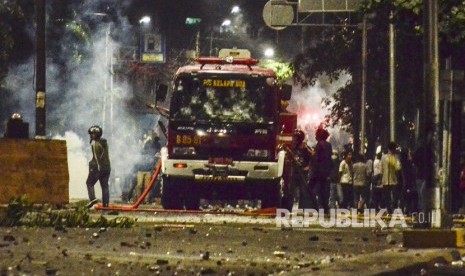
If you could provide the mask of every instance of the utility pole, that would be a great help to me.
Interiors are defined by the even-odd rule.
[[[365,147],[365,120],[366,114],[365,116],[366,98],[366,81],[367,77],[366,70],[367,64],[366,66],[367,60],[366,62],[367,56],[367,16],[364,14],[362,22],[362,72],[361,95],[361,109],[360,118],[361,116],[360,125],[360,154],[364,155]]]
[[[431,147],[434,156],[433,160],[424,160],[424,162],[432,162],[428,167],[433,168],[432,178],[427,180],[427,184],[429,192],[432,196],[432,206],[427,206],[431,213],[431,228],[441,228],[443,223],[443,212],[440,205],[443,187],[438,180],[438,167],[439,143],[438,139],[439,121],[439,74],[438,41],[438,0],[425,0],[424,3],[424,48],[424,96],[423,115],[421,127],[422,127],[423,135],[427,140],[423,142],[426,146]]]
[[[396,142],[396,134],[395,130],[396,126],[396,109],[395,102],[396,98],[395,91],[395,31],[393,21],[393,11],[390,12],[389,33],[389,50],[390,48],[389,55],[390,83],[390,141]]]
[[[36,21],[37,25],[36,36],[36,89],[36,112],[35,135],[35,139],[45,139],[46,133],[45,134],[46,124],[45,94],[46,88],[46,62],[45,58],[46,54],[45,43],[45,23],[46,13],[45,4],[46,0],[36,0]]]

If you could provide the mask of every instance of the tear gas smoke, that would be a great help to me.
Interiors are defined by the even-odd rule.
[[[317,143],[314,136],[316,128],[325,121],[325,116],[330,114],[329,113],[328,107],[325,107],[322,102],[324,98],[329,97],[339,89],[345,86],[348,80],[350,80],[351,76],[343,73],[337,81],[332,82],[331,83],[327,75],[320,75],[313,86],[303,87],[294,84],[292,97],[289,103],[289,110],[298,114],[298,128],[302,129],[307,134],[309,146],[312,146]],[[330,132],[330,141],[334,149],[342,150],[344,144],[348,143],[350,135],[346,132],[342,130],[338,125],[334,127],[328,127],[328,131]]]
[[[60,67],[51,60],[47,60],[46,108],[47,126],[47,138],[66,139],[68,150],[68,162],[70,178],[70,199],[88,198],[85,184],[88,173],[88,162],[92,156],[87,131],[90,126],[96,124],[103,127],[103,138],[108,139],[112,169],[112,175],[110,181],[110,193],[117,196],[121,196],[121,187],[114,186],[115,178],[122,179],[121,184],[131,175],[134,167],[141,159],[141,147],[140,140],[143,132],[155,128],[158,119],[156,115],[136,114],[127,110],[126,104],[133,95],[128,84],[120,81],[112,83],[112,73],[109,66],[112,59],[111,52],[116,53],[122,45],[112,39],[112,34],[131,33],[129,24],[124,17],[119,17],[119,21],[97,23],[88,43],[89,58],[84,58],[80,64],[72,55],[64,55],[53,60],[65,61],[66,66]],[[34,62],[32,58],[28,63],[17,65],[9,70],[9,74],[6,80],[6,87],[14,95],[10,112],[20,112],[23,116],[23,120],[30,123],[30,136],[34,136],[35,121]],[[88,16],[98,11],[96,7],[104,1],[87,1],[78,7],[84,10],[77,10],[76,15]],[[65,37],[60,42],[63,48],[62,53],[68,53],[67,48],[74,44]],[[96,187],[97,198],[101,195],[98,183]],[[86,18],[76,18],[75,22],[82,22]],[[67,69],[67,75],[63,75],[62,67]],[[48,56],[58,54],[49,52]]]

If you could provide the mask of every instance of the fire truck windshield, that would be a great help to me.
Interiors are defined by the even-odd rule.
[[[186,121],[233,122],[258,123],[267,123],[273,121],[273,109],[275,106],[275,96],[272,90],[273,79],[267,79],[266,77],[248,76],[241,74],[224,74],[218,75],[204,74],[194,75],[182,75],[175,80],[175,86],[171,103],[170,113],[173,120]]]

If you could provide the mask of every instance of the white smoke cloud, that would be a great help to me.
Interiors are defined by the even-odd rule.
[[[310,147],[316,143],[314,136],[316,128],[324,121],[326,115],[329,115],[328,107],[323,106],[323,99],[329,97],[339,89],[345,86],[347,82],[351,79],[351,76],[347,74],[342,74],[338,80],[331,82],[327,75],[320,75],[312,86],[304,87],[298,85],[294,85],[293,92],[288,108],[289,110],[298,114],[298,128],[302,129],[307,135]],[[348,143],[350,135],[341,129],[339,125],[335,127],[329,127],[328,130],[330,133],[330,141],[334,149],[342,150],[343,145]]]
[[[126,101],[132,97],[130,85],[120,78],[111,80],[113,72],[110,71],[111,52],[116,53],[120,47],[129,46],[111,39],[122,33],[132,33],[130,25],[125,17],[121,17],[116,21],[98,23],[90,37],[89,45],[90,49],[90,58],[82,60],[82,63],[77,63],[74,56],[69,55],[58,58],[66,63],[66,81],[63,81],[63,69],[48,59],[46,66],[46,133],[47,138],[67,140],[68,160],[70,179],[69,189],[70,199],[76,199],[87,198],[86,181],[88,173],[88,162],[91,158],[91,153],[87,131],[90,126],[99,125],[103,127],[103,138],[107,139],[109,143],[112,172],[110,183],[112,195],[120,196],[122,187],[115,187],[115,178],[121,179],[116,183],[121,184],[132,174],[134,166],[139,162],[141,147],[139,140],[143,131],[153,129],[158,119],[156,115],[135,114],[126,108]],[[34,137],[35,123],[35,112],[34,61],[32,57],[27,63],[17,65],[9,69],[9,74],[6,80],[6,88],[13,92],[14,98],[10,100],[15,105],[10,112],[22,112],[24,121],[30,124],[30,137]],[[87,18],[75,18],[76,23],[88,20],[88,16],[100,11],[96,7],[105,1],[85,1],[76,12],[77,16],[87,16]],[[63,50],[70,46],[67,40],[63,38],[62,44]],[[96,187],[97,198],[102,194],[98,183]]]
[[[51,139],[66,140],[68,157],[69,183],[69,199],[85,199],[88,197],[86,188],[86,184],[85,180],[88,173],[88,162],[91,158],[89,150],[85,148],[86,144],[82,138],[75,133],[70,131],[66,131],[64,136],[57,135]],[[96,195],[101,194],[101,190],[99,186],[100,185],[96,185]]]

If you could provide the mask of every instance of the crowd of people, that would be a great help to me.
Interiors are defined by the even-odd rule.
[[[312,147],[308,145],[305,133],[299,129],[294,132],[295,142],[292,152],[294,163],[292,184],[294,196],[298,201],[298,208],[312,208],[325,210],[337,208],[356,209],[361,213],[367,208],[380,210],[385,209],[390,213],[399,208],[406,214],[426,211],[426,186],[425,182],[432,169],[425,167],[425,158],[433,158],[421,147],[415,152],[409,149],[402,149],[394,142],[390,142],[384,149],[380,146],[373,157],[354,152],[351,146],[346,146],[340,153],[327,141],[329,134],[324,128],[318,128],[315,133],[316,144]],[[465,190],[465,169],[462,174]]]
[[[378,147],[374,158],[355,152],[352,146],[346,145],[341,153],[328,142],[329,135],[328,131],[319,127],[315,132],[316,143],[312,148],[308,144],[307,135],[301,130],[296,130],[294,134],[293,145],[289,152],[293,159],[291,191],[293,198],[297,200],[299,209],[311,208],[322,209],[326,212],[335,208],[356,209],[361,213],[367,208],[380,210],[385,209],[390,213],[399,208],[406,214],[427,211],[427,182],[433,171],[430,162],[423,162],[433,158],[432,152],[426,146],[421,146],[414,152],[410,149],[401,149],[395,142],[391,142],[384,148]],[[150,132],[141,139],[141,160],[134,168],[133,174],[125,181],[122,198],[127,202],[134,202],[138,199],[149,184],[152,178],[162,144],[161,137],[155,132]],[[101,138],[103,130],[98,126],[92,126],[89,130],[90,140],[93,156],[89,166],[89,176],[86,182],[90,200],[89,208],[97,202],[94,190],[94,186],[99,180],[102,187],[103,206],[108,206],[109,199],[108,184],[108,178],[111,170],[106,140]],[[160,179],[158,179],[143,203],[152,204],[161,196]],[[465,162],[462,162],[459,188],[465,195]]]

